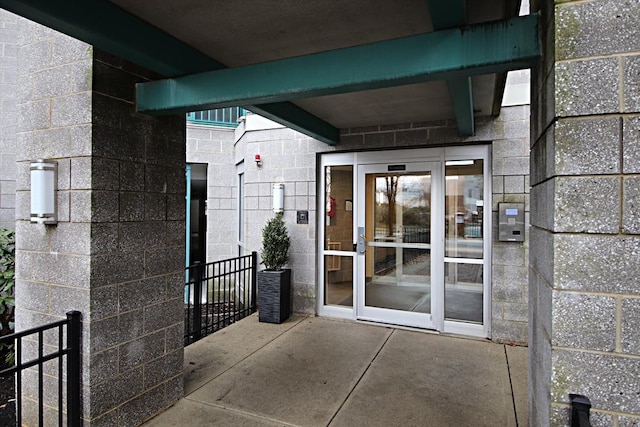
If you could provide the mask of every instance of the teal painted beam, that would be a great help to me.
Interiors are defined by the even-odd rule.
[[[77,2],[42,0],[0,0],[0,7],[85,42],[165,76],[177,76],[225,68],[223,65],[166,33],[129,13],[110,2],[103,0],[85,0]]]
[[[85,0],[77,2],[42,0],[0,0],[0,8],[7,10],[95,46],[100,49],[132,62],[166,77],[175,77],[225,68],[225,66],[146,22],[132,15],[110,2],[103,0]],[[339,130],[333,126],[291,103],[283,105],[273,103],[265,106],[248,107],[248,109],[310,136],[332,145],[339,141]]]
[[[288,127],[299,131],[329,145],[336,145],[339,141],[339,130],[333,126],[317,118],[317,117],[289,102],[279,102],[275,103],[254,105],[246,108],[255,113],[284,125]]]
[[[538,15],[528,15],[507,20],[429,33],[331,51],[240,67],[145,83],[136,85],[138,111],[149,114],[166,114],[239,105],[253,105],[403,85],[436,80],[465,78],[469,76],[501,72],[533,67],[541,56],[538,35]]]
[[[459,134],[463,136],[472,136],[475,132],[475,126],[473,106],[472,81],[470,77],[465,77],[457,79],[448,79],[447,83],[454,111]]]
[[[448,80],[447,83],[456,119],[459,134],[463,136],[472,136],[475,131],[475,124],[473,106],[473,100],[472,81],[471,77],[463,77],[463,78]],[[446,2],[439,0],[427,0],[430,12],[432,24],[435,31],[462,26],[466,23],[466,0],[450,0]]]

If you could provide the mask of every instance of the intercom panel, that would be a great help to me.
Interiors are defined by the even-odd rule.
[[[499,240],[504,241],[523,242],[525,235],[525,226],[524,203],[499,203],[499,225],[498,229],[499,233]]]

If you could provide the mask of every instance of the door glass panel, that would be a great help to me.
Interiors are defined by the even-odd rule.
[[[365,258],[365,306],[429,313],[431,309],[430,245],[431,175],[426,172],[411,174],[382,173],[366,175],[365,218],[366,223],[365,236],[367,243]]]
[[[329,166],[325,167],[325,207],[324,211],[325,219],[325,250],[334,250],[353,251],[353,165],[347,165],[345,166]]]
[[[445,265],[445,319],[478,323],[482,323],[483,317],[483,279],[482,274],[483,268],[483,264],[470,264],[447,262]]]
[[[445,197],[445,235],[446,241],[445,257],[483,259],[483,229],[482,225],[484,198],[483,164],[483,160],[463,160],[461,161],[447,161],[445,168],[445,178],[446,184]]]
[[[353,306],[353,257],[349,256],[325,255],[325,304],[332,305]]]

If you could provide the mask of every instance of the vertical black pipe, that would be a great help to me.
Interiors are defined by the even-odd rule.
[[[571,412],[570,427],[591,427],[590,418],[590,413],[591,403],[588,397],[583,395],[575,394],[569,394],[570,401],[571,405]]]
[[[203,265],[195,264],[195,279],[193,283],[194,285],[194,299],[193,306],[194,310],[193,314],[194,336],[194,342],[200,339],[202,335],[202,320],[201,316],[202,294],[202,289]]]
[[[38,332],[38,412],[39,426],[42,427],[44,424],[44,400],[43,396],[44,392],[44,373],[43,356],[44,336],[43,331],[41,328]]]
[[[15,363],[17,370],[15,374],[16,376],[16,422],[18,426],[22,425],[22,383],[22,341],[22,337],[16,338],[16,344]]]
[[[58,425],[61,426],[63,425],[63,382],[63,359],[62,354],[64,354],[64,329],[62,324],[58,328],[58,352],[60,355],[58,358]]]
[[[78,311],[71,311],[67,313],[68,326],[67,337],[67,346],[68,350],[67,359],[67,425],[70,427],[77,427],[81,426],[81,348],[81,313]]]
[[[251,308],[252,312],[256,312],[256,305],[257,283],[257,252],[252,250],[251,257],[252,255],[251,284]]]

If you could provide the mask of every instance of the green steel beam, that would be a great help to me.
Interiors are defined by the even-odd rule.
[[[98,48],[144,67],[166,77],[174,77],[216,70],[226,67],[177,39],[129,13],[110,2],[105,0],[62,1],[42,0],[0,0],[0,7],[9,11],[93,45]],[[333,126],[291,103],[273,104],[246,108],[331,145],[335,145],[339,139],[339,130]]]
[[[226,67],[166,33],[129,13],[108,1],[100,0],[66,1],[36,0],[0,0],[0,7],[7,10],[78,39],[165,76],[177,76],[225,68]]]
[[[474,134],[475,130],[473,103],[472,81],[471,77],[465,77],[461,78],[448,80],[447,83],[458,127],[459,134],[465,136],[470,136]],[[466,22],[466,0],[450,0],[445,2],[441,0],[427,0],[431,17],[432,24],[434,31],[463,26]]]
[[[475,132],[475,126],[472,89],[472,80],[470,76],[457,79],[448,79],[447,83],[454,111],[459,134],[463,136],[472,136]]]
[[[457,79],[471,76],[532,67],[541,56],[538,35],[538,15],[528,15],[507,20],[435,32],[258,64],[139,84],[136,86],[138,111],[149,114],[165,114],[238,105],[253,105],[373,89],[445,79]]]

